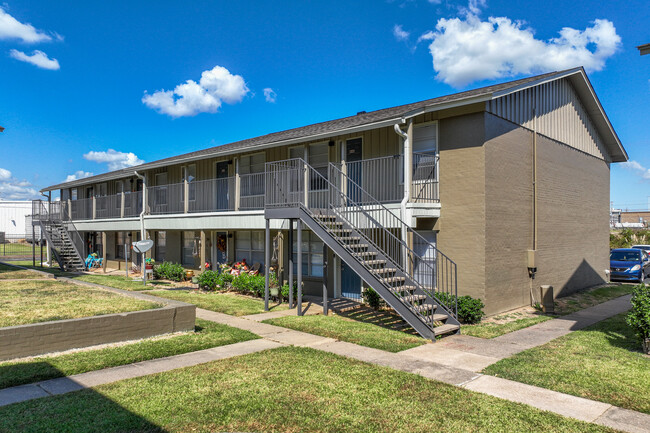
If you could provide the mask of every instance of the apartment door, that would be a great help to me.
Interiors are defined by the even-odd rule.
[[[362,138],[354,138],[356,139],[347,140],[346,145],[346,156],[347,172],[349,179],[347,187],[348,196],[351,201],[358,202],[360,201],[362,197],[360,189],[362,180],[362,165],[360,161],[362,160]]]
[[[341,296],[344,297],[359,300],[361,299],[361,278],[341,259]]]
[[[212,255],[213,267],[215,270],[217,265],[224,264],[228,262],[228,232],[213,232],[213,240]]]
[[[216,174],[215,201],[217,210],[225,210],[229,209],[229,196],[228,173],[228,161],[216,162]]]
[[[94,190],[93,187],[88,187],[86,190],[86,194],[85,215],[86,219],[92,219],[93,217],[93,201],[92,199],[94,194]]]
[[[417,232],[421,237],[414,237],[412,244],[412,250],[421,258],[414,263],[414,277],[417,282],[426,287],[432,289],[437,287],[436,262],[436,232],[431,230],[418,230]]]

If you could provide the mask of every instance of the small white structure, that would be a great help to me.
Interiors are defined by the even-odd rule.
[[[25,220],[26,220],[26,216],[32,214],[32,205],[31,201],[8,201],[0,200],[0,232],[5,232],[8,238],[11,235],[24,235],[28,233],[31,235],[32,231],[32,227],[26,227]]]

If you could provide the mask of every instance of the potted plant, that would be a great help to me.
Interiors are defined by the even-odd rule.
[[[153,258],[147,258],[145,261],[145,269],[149,270],[153,270],[153,268],[155,261]]]

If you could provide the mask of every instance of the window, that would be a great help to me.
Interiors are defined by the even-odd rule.
[[[302,230],[302,251],[303,255],[302,270],[303,275],[315,277],[323,277],[323,242],[312,232]],[[294,235],[293,255],[294,273],[295,275],[297,272],[297,262],[298,258],[297,249],[297,236]]]
[[[264,231],[238,231],[235,235],[235,260],[238,261],[245,259],[249,266],[259,263],[264,267],[264,260],[265,256],[264,245]]]
[[[196,239],[195,231],[182,231],[181,234],[182,240],[182,244],[181,261],[183,265],[188,266],[194,266],[195,262],[194,258],[198,253],[198,243]]]
[[[265,153],[257,153],[259,154],[249,155],[241,157],[239,168],[239,174],[242,175],[240,186],[241,196],[247,196],[264,195],[264,184],[263,180],[258,178],[260,176],[245,176],[251,174],[257,174],[264,173],[265,169]]]
[[[436,179],[436,158],[437,136],[437,123],[432,123],[414,128],[413,149],[413,181],[432,181]]]
[[[194,183],[196,180],[196,164],[191,164],[183,167],[183,181],[187,181],[189,185],[188,186],[188,200],[193,202],[196,198],[196,184]],[[184,201],[184,187],[181,194],[181,200]]]
[[[96,197],[97,199],[97,209],[100,210],[106,210],[107,208],[107,198],[106,200],[107,192],[107,183],[103,183],[98,185]]]
[[[64,189],[62,190],[61,191],[61,201],[66,201],[70,199],[70,190],[68,189]]]
[[[155,181],[156,185],[154,197],[154,206],[167,205],[167,173],[160,173],[155,175]]]
[[[127,243],[127,236],[126,232],[116,232],[116,252],[115,257],[119,259],[126,259],[125,252],[125,246]],[[128,255],[128,251],[127,249],[127,253]]]
[[[323,179],[328,179],[328,173],[329,151],[328,143],[318,143],[310,145],[308,162],[322,177],[319,176],[313,173],[310,180],[311,184],[310,188],[313,190],[319,190],[326,189],[326,185]]]
[[[78,196],[77,198],[77,190],[78,189],[75,188],[71,189],[71,200],[77,200]]]
[[[159,231],[155,233],[155,260],[159,262],[164,262],[166,253],[166,231]]]

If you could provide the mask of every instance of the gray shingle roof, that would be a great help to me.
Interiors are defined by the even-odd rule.
[[[163,165],[169,165],[189,159],[200,159],[241,152],[264,145],[281,144],[289,140],[304,139],[317,135],[328,134],[335,137],[339,132],[350,128],[359,127],[402,117],[414,111],[428,107],[485,96],[504,91],[565,73],[573,70],[548,73],[453,94],[399,106],[378,110],[273,133],[167,158],[124,169],[98,175],[74,181],[62,183],[45,188],[44,191],[73,187],[79,185],[95,183],[101,181],[131,176],[135,170],[145,170]]]

